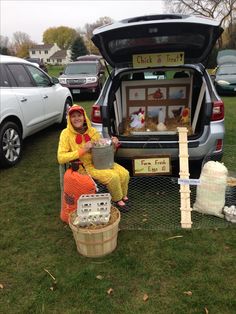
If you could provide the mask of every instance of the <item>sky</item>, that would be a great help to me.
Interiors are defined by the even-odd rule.
[[[163,4],[161,0],[154,0],[150,1],[140,0],[108,0],[104,1],[96,0],[89,0],[85,1],[81,0],[76,0],[72,1],[68,0],[56,0],[52,1],[46,0],[37,1],[33,0],[24,1],[0,0],[0,35],[9,37],[10,42],[13,38],[13,34],[18,31],[23,32],[29,35],[31,40],[37,43],[42,43],[43,32],[50,27],[66,26],[77,29],[84,27],[86,23],[93,23],[101,17],[107,16],[117,21],[123,19],[136,16],[152,14],[159,14],[163,13]]]

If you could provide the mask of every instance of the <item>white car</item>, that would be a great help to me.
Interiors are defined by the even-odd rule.
[[[22,153],[22,139],[27,137],[55,123],[59,123],[64,126],[66,122],[67,107],[72,105],[73,99],[69,89],[60,85],[57,78],[52,78],[34,64],[22,59],[10,56],[0,55],[0,167],[6,167],[13,166],[20,160]]]

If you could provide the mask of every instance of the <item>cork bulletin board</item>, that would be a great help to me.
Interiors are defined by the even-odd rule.
[[[125,122],[125,133],[136,134],[136,133],[151,132],[155,133],[164,132],[168,134],[177,132],[176,128],[180,126],[185,126],[189,129],[191,129],[191,105],[190,101],[191,97],[191,78],[182,78],[180,79],[166,80],[130,81],[122,82],[122,113],[119,111],[119,115]]]

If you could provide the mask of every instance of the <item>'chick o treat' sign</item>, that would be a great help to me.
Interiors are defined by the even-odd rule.
[[[168,53],[148,54],[139,54],[133,55],[133,67],[136,68],[148,67],[163,66],[170,66],[183,65],[184,63],[184,52],[172,52]]]

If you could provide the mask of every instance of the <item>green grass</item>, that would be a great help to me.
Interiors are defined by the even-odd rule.
[[[199,230],[180,230],[163,232],[138,230],[134,231],[123,230],[119,232],[117,249],[106,257],[94,259],[83,257],[77,253],[74,240],[69,227],[64,225],[59,219],[60,199],[59,177],[56,156],[57,147],[60,130],[55,126],[25,140],[23,157],[21,162],[13,168],[0,171],[0,228],[1,232],[0,243],[0,313],[61,313],[65,314],[82,313],[126,313],[155,313],[172,314],[201,313],[228,314],[235,313],[236,303],[236,241],[235,228]],[[226,165],[232,158],[231,154],[235,148],[236,117],[235,98],[225,97],[226,109]],[[89,110],[92,102],[79,102]],[[145,293],[150,297],[146,302],[142,299]],[[49,271],[56,279],[56,283],[45,270]],[[109,288],[113,289],[113,295],[106,294]],[[167,239],[180,234],[182,238]],[[95,277],[99,275],[103,276],[100,280]],[[186,294],[190,290],[192,295]],[[235,162],[232,167],[236,168]]]
[[[236,174],[236,135],[235,137],[236,131],[236,97],[223,97],[223,100],[225,104],[225,123],[226,131],[224,143],[225,147],[223,161],[230,171],[231,171]]]
[[[48,70],[48,74],[53,77],[58,77],[60,76],[60,72],[63,72],[64,68],[64,66],[48,65],[47,66]]]
[[[226,145],[236,145],[235,133],[236,127],[235,123],[236,115],[236,97],[223,97],[223,100],[225,104],[225,114],[226,132],[225,141]]]

